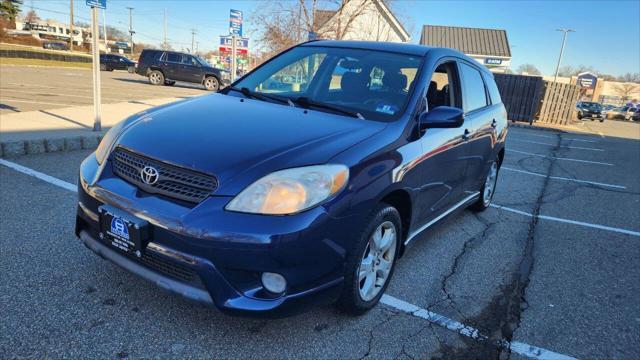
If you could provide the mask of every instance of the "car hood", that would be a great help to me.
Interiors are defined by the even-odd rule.
[[[143,113],[123,132],[117,141],[118,145],[148,157],[216,176],[220,186],[214,195],[234,195],[253,182],[273,171],[294,167],[327,163],[335,155],[383,130],[387,124],[283,105],[219,94],[212,94],[180,102]]]

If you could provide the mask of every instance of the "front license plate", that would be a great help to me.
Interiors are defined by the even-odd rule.
[[[116,208],[106,205],[99,207],[100,231],[100,237],[103,242],[125,253],[141,256],[148,243],[149,235],[149,224],[147,222]]]

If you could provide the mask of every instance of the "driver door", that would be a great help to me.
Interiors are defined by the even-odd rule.
[[[186,54],[182,54],[182,58],[181,62],[179,66],[180,69],[176,75],[178,81],[179,80],[189,82],[200,82],[202,78],[202,68],[198,61],[191,55]]]

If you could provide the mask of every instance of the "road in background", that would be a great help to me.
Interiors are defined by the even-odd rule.
[[[0,115],[26,111],[41,110],[93,104],[91,71],[83,69],[24,66],[12,66],[2,65],[0,69]],[[142,102],[146,99],[181,97],[187,97],[206,94],[207,93],[201,86],[185,83],[177,83],[173,86],[156,86],[150,85],[145,77],[123,71],[106,72],[102,70],[101,74],[102,88],[102,104],[122,102]]]
[[[400,261],[386,294],[424,310],[411,315],[389,300],[361,317],[345,316],[331,307],[320,307],[302,315],[276,320],[236,318],[199,306],[172,295],[102,259],[83,247],[73,234],[76,193],[0,165],[0,236],[2,244],[0,267],[0,308],[6,309],[0,321],[0,357],[140,358],[145,357],[242,358],[399,358],[458,359],[498,357],[497,341],[520,342],[521,354],[511,353],[512,360],[541,356],[533,346],[584,359],[640,359],[640,298],[640,266],[640,204],[640,142],[628,139],[511,128],[494,203],[507,208],[492,208],[478,215],[465,210],[419,236]],[[75,185],[79,164],[88,151],[25,156],[12,161]],[[426,309],[479,331],[451,331],[455,324],[427,314]]]

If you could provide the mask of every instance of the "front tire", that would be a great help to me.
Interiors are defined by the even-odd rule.
[[[148,78],[149,76],[149,82],[153,85],[163,85],[165,81],[165,79],[163,73],[157,70],[154,70],[149,73]]]
[[[491,204],[497,183],[498,173],[499,169],[498,162],[497,160],[492,163],[488,174],[482,187],[480,191],[480,198],[474,203],[470,207],[471,210],[475,212],[481,212],[486,210]]]
[[[377,305],[388,285],[395,269],[395,264],[398,257],[402,239],[401,219],[397,210],[392,206],[382,203],[374,210],[347,259],[345,269],[344,286],[337,304],[340,309],[352,315],[361,315]]]
[[[107,71],[107,66],[104,64],[100,64],[100,71]]]

